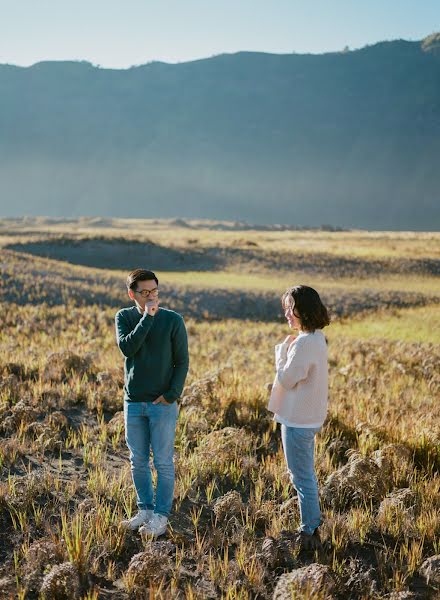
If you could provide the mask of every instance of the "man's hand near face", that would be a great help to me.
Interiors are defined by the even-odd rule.
[[[159,301],[157,300],[151,300],[147,302],[145,306],[144,313],[148,313],[148,315],[153,316],[156,314],[159,306]]]
[[[162,403],[168,405],[173,404],[166,401],[163,395],[160,395],[156,400],[151,403],[156,404]]]

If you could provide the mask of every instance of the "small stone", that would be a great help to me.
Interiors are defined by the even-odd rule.
[[[149,580],[162,578],[165,574],[169,572],[171,568],[170,550],[169,546],[158,545],[158,542],[151,542],[146,548],[144,552],[139,553],[133,556],[128,567],[127,574],[132,578],[133,582],[136,587],[142,587],[148,584]]]
[[[60,352],[53,352],[48,355],[45,366],[42,373],[42,380],[45,382],[61,382],[66,380],[72,372],[83,375],[91,371],[91,362],[90,357],[81,357],[67,350]]]
[[[420,569],[420,574],[425,578],[428,585],[440,585],[440,555],[434,555],[424,561]]]
[[[264,539],[259,557],[261,562],[271,569],[278,568],[288,568],[292,569],[296,566],[296,562],[293,557],[293,553],[295,550],[296,540],[296,536],[290,532],[282,531],[277,539],[275,537],[269,536]]]
[[[279,577],[273,595],[273,600],[291,600],[295,593],[308,595],[304,597],[311,597],[315,595],[322,599],[331,600],[336,597],[337,587],[336,577],[328,566],[314,563],[307,566],[294,570]]]
[[[420,596],[417,594],[413,592],[409,591],[395,591],[384,597],[388,600],[420,600]]]
[[[113,415],[112,419],[108,422],[107,426],[108,434],[113,435],[124,430],[125,425],[124,418],[124,411],[118,411]]]
[[[114,380],[113,375],[111,372],[107,371],[103,371],[98,373],[97,372],[96,379],[97,383],[101,385],[107,384],[111,384]]]
[[[378,515],[379,521],[386,519],[390,514],[393,515],[403,514],[414,517],[417,500],[417,495],[409,488],[402,488],[391,493],[384,498],[379,506]]]
[[[55,412],[48,414],[47,421],[50,426],[55,429],[67,429],[69,425],[69,421],[66,415],[65,415],[60,411],[53,411]]]
[[[80,585],[79,574],[76,566],[70,562],[66,562],[55,566],[44,577],[40,592],[45,600],[77,600],[80,596]]]
[[[401,444],[389,444],[374,452],[372,458],[380,468],[384,474],[385,477],[392,479],[396,473],[401,472],[405,473],[412,468],[412,454],[410,449]]]
[[[240,516],[244,507],[243,502],[241,496],[239,492],[235,490],[231,490],[226,494],[216,499],[213,506],[213,511],[219,521],[223,520],[229,517],[236,516]]]
[[[373,459],[364,456],[352,450],[349,454],[349,459],[347,463],[328,477],[322,489],[321,494],[323,500],[332,507],[339,510],[344,508],[354,501],[363,503],[372,499],[380,499],[385,495],[389,481],[387,475],[378,465]]]
[[[347,565],[344,569],[345,587],[350,590],[353,595],[357,597],[374,598],[377,596],[377,583],[375,575],[375,569],[364,560],[352,557]]]
[[[271,536],[269,536],[264,539],[262,546],[261,553],[261,557],[267,565],[272,567],[276,564],[277,560],[278,553],[276,545],[276,540]]]

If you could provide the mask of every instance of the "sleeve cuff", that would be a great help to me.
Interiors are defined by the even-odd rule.
[[[172,403],[176,401],[178,398],[174,397],[176,396],[171,392],[166,392],[162,394],[165,399],[168,403]]]
[[[287,356],[288,344],[279,344],[275,346],[275,361],[277,366],[285,363],[287,359]]]
[[[154,320],[154,316],[152,315],[147,314],[149,313],[144,313],[141,320],[145,323],[146,322],[150,322]]]

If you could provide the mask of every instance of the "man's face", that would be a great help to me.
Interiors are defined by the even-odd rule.
[[[147,303],[153,301],[158,301],[158,295],[159,291],[155,279],[151,280],[146,280],[137,282],[134,289],[128,290],[128,294],[131,300],[135,302],[137,307],[143,312]]]

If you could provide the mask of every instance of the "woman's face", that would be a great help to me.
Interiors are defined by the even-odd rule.
[[[300,319],[295,313],[294,308],[294,304],[292,303],[293,304],[286,303],[284,307],[284,313],[289,326],[292,329],[301,330],[301,323]]]

